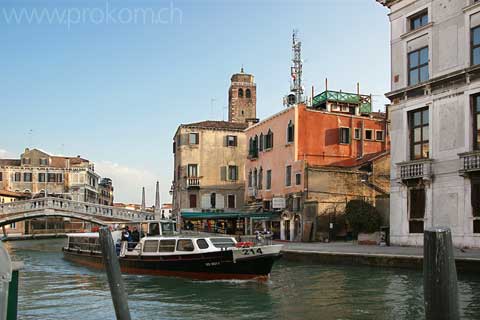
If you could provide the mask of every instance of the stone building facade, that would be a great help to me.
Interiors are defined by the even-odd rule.
[[[392,101],[389,110],[391,118],[392,157],[391,176],[391,242],[400,245],[423,245],[423,229],[435,226],[450,226],[454,245],[461,247],[480,247],[480,137],[479,133],[480,87],[480,2],[473,0],[442,1],[438,0],[376,0],[390,9],[389,15],[391,27],[391,91],[385,95]]]
[[[281,111],[246,129],[246,133],[249,146],[249,158],[246,163],[246,199],[249,207],[256,207],[256,211],[279,213],[278,219],[273,213],[268,227],[283,240],[306,241],[329,237],[321,232],[330,226],[329,216],[334,212],[341,213],[349,200],[361,198],[374,203],[377,196],[389,194],[389,142],[385,114],[371,113],[369,101],[366,97],[356,94],[327,91],[315,97],[313,106],[299,104]]]
[[[45,192],[50,196],[58,196],[77,201],[85,202],[100,203],[101,199],[101,190],[102,188],[99,184],[100,176],[95,172],[93,163],[79,156],[75,157],[53,156],[37,149],[27,149],[21,154],[19,159],[0,159],[0,189],[28,194],[32,197],[38,197],[45,196]],[[113,202],[113,187],[111,186],[111,196]]]
[[[244,130],[248,124],[219,121],[205,121],[196,123],[180,125],[174,137],[174,170],[173,193],[173,211],[175,215],[181,212],[196,212],[204,210],[213,211],[238,211],[243,207],[244,189],[244,165],[247,154],[246,142]]]

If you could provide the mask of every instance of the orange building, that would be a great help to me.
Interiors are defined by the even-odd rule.
[[[327,223],[322,222],[322,216],[327,215],[332,210],[337,213],[342,211],[347,201],[353,198],[363,198],[374,202],[378,196],[386,196],[389,192],[389,139],[387,131],[387,120],[385,114],[370,112],[371,104],[368,96],[330,91],[326,91],[314,98],[312,107],[301,104],[288,108],[246,129],[247,141],[249,141],[249,159],[246,163],[246,198],[248,211],[274,212],[270,221],[263,221],[263,225],[257,224],[257,228],[271,229],[280,238],[286,240],[302,240],[307,241],[326,237],[331,239],[331,218]]]

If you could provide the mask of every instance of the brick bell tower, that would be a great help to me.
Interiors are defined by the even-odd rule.
[[[256,119],[256,86],[253,75],[244,73],[243,66],[240,73],[233,74],[231,78],[231,84],[229,90],[229,122],[245,123],[247,120]]]

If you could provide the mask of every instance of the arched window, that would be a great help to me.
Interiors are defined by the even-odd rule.
[[[257,174],[257,170],[255,167],[253,175],[253,185],[254,187],[258,187],[257,180],[258,182],[257,177],[258,177]]]
[[[250,169],[248,176],[248,187],[252,187],[252,172]]]
[[[250,89],[246,89],[246,98],[251,98],[251,93]]]
[[[292,121],[290,120],[287,127],[287,143],[290,143],[294,141],[294,125]]]
[[[259,151],[263,151],[264,145],[264,137],[263,133],[261,133],[259,139],[260,139],[259,142]]]
[[[265,139],[265,143],[264,148],[267,149],[271,149],[273,146],[273,132],[269,129]]]
[[[239,89],[238,90],[238,96],[239,98],[243,98],[243,89],[241,88]]]

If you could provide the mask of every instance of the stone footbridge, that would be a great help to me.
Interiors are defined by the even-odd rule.
[[[52,216],[73,218],[91,222],[101,225],[105,225],[112,221],[118,221],[133,222],[138,221],[151,220],[155,218],[154,213],[137,211],[91,203],[80,202],[58,198],[48,197],[15,202],[0,204],[0,227],[16,222],[39,217],[45,217]]]

